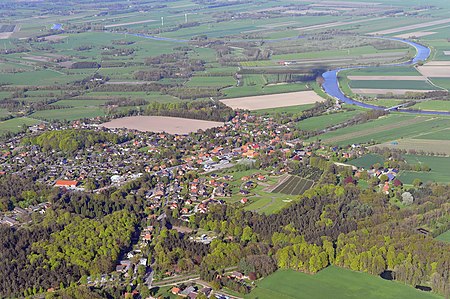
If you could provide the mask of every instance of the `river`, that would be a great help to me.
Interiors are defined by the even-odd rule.
[[[383,107],[369,104],[352,99],[346,96],[339,87],[338,76],[339,72],[345,70],[368,68],[374,68],[377,66],[354,66],[356,67],[341,68],[328,71],[323,74],[324,82],[322,87],[327,94],[332,97],[337,99],[342,102],[348,104],[356,105],[360,107],[377,110],[386,110],[386,107]],[[414,47],[416,50],[416,54],[414,58],[408,61],[402,63],[382,65],[392,67],[413,65],[421,61],[425,61],[431,55],[431,50],[427,47],[417,43],[407,40],[395,38],[380,38],[381,39],[392,40],[399,41]],[[402,109],[396,110],[396,111],[408,113],[440,115],[450,115],[450,112],[437,111]]]

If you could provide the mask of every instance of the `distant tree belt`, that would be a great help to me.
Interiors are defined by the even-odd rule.
[[[206,120],[225,122],[231,120],[235,116],[235,112],[229,107],[220,102],[206,101],[200,101],[196,102],[167,103],[161,103],[155,102],[148,105],[145,111],[145,115],[150,115],[167,116],[188,118]]]
[[[76,62],[71,65],[71,68],[74,69],[78,69],[95,68],[99,68],[100,66],[101,65],[96,62],[92,62],[85,61],[81,62]]]
[[[78,150],[92,146],[99,143],[110,142],[116,144],[124,142],[128,140],[128,136],[119,136],[116,134],[105,132],[97,132],[89,130],[71,130],[55,131],[48,131],[36,137],[29,137],[22,140],[23,144],[30,144],[39,145],[43,151],[58,150],[68,153],[72,153]]]

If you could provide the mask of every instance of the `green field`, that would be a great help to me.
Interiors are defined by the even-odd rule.
[[[23,117],[19,118],[14,118],[6,121],[0,122],[0,135],[4,134],[8,132],[17,132],[21,131],[23,125],[31,126],[39,123],[40,121],[34,119]]]
[[[419,76],[421,75],[415,68],[407,66],[403,67],[394,67],[396,68],[389,67],[384,67],[382,66],[374,68],[365,68],[353,70],[345,71],[341,73],[350,76],[385,76],[387,73],[390,76]]]
[[[376,154],[366,154],[366,155],[350,161],[346,163],[352,165],[362,168],[369,169],[373,166],[373,165],[378,163],[379,164],[383,165],[385,159],[381,156]]]
[[[425,81],[416,81],[398,80],[394,81],[386,80],[350,80],[350,88],[367,89],[400,89],[423,90],[434,90],[437,88]]]
[[[214,76],[207,77],[203,77],[198,76],[191,78],[186,84],[186,86],[192,87],[196,86],[203,87],[217,87],[222,88],[228,86],[232,86],[236,84],[236,82],[234,78],[230,76],[230,77],[223,76],[221,77],[212,77]]]
[[[399,178],[403,183],[410,184],[416,179],[420,179],[423,183],[429,182],[450,183],[450,172],[447,170],[450,169],[450,158],[448,157],[418,156],[420,155],[405,155],[404,157],[408,164],[423,164],[429,166],[432,170],[429,172],[401,171]]]
[[[404,102],[406,100],[392,99],[372,99],[364,102],[373,105],[385,107],[392,107],[400,104]]]
[[[100,108],[84,107],[76,107],[74,108],[57,109],[51,110],[46,110],[38,111],[32,114],[31,113],[31,117],[39,119],[48,120],[65,120],[69,121],[74,120],[85,118],[94,118],[100,116],[105,116],[106,114],[104,110]]]
[[[448,90],[450,90],[450,78],[430,78],[433,83],[440,87],[444,88]],[[446,56],[449,57],[450,60],[450,56]]]
[[[371,142],[380,143],[405,138],[413,138],[421,135],[425,132],[431,133],[434,132],[439,132],[450,126],[450,119],[445,117],[438,117],[420,116],[400,114],[390,114],[390,115],[365,123],[341,129],[323,134],[312,138],[313,140],[320,139],[327,143],[343,146],[350,144],[366,143]]]
[[[434,132],[421,134],[420,136],[416,136],[415,139],[419,139],[444,140],[450,140],[450,128],[444,128],[444,129],[437,131]]]
[[[413,109],[425,110],[442,111],[450,111],[450,101],[438,100],[428,100],[430,101],[425,101],[417,104],[411,107]]]
[[[361,112],[357,110],[352,110],[350,111],[346,111],[337,113],[327,114],[319,116],[306,119],[298,122],[297,127],[303,130],[307,130],[312,131],[321,130],[334,125],[345,122]]]
[[[438,240],[450,243],[450,230],[447,231],[436,237],[437,240],[438,238]]]
[[[305,83],[289,83],[291,84],[269,85],[264,85],[260,84],[256,85],[227,88],[222,90],[226,98],[233,98],[249,96],[271,94],[284,93],[300,91],[308,90]]]
[[[363,298],[368,299],[391,298],[403,299],[426,298],[441,298],[435,294],[423,292],[401,283],[384,280],[384,279],[364,273],[356,272],[332,266],[331,266],[314,275],[310,275],[290,270],[286,270],[278,271],[257,283],[257,287],[248,295],[244,298],[261,299],[269,299],[273,298],[286,299],[303,298],[326,299],[332,298],[341,299],[353,298],[358,299]]]
[[[262,115],[266,115],[264,114],[270,115],[274,115],[280,113],[290,113],[295,114],[310,109],[315,106],[313,105],[315,104],[307,104],[303,105],[295,106],[283,107],[275,108],[258,110],[254,111],[255,114]]]

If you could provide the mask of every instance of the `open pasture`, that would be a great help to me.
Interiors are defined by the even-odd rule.
[[[384,95],[388,94],[399,95],[404,95],[407,93],[415,92],[413,93],[422,92],[430,92],[434,90],[425,90],[405,89],[381,89],[361,88],[351,88],[352,92],[356,94],[369,95]]]
[[[347,121],[355,116],[361,112],[357,110],[351,110],[347,111],[322,115],[314,117],[308,118],[297,123],[297,127],[303,130],[307,130],[311,131],[322,130],[328,127],[336,125]]]
[[[450,18],[446,18],[444,19],[427,22],[421,22],[418,24],[394,28],[380,31],[371,32],[370,34],[375,35],[387,35],[400,32],[413,30],[438,25],[450,23]]]
[[[220,127],[224,124],[220,122],[207,121],[173,117],[153,116],[135,116],[131,117],[118,118],[103,124],[104,127],[109,128],[123,128],[147,132],[164,132],[172,134],[181,134],[179,135],[188,134],[200,130],[204,130],[216,127]]]
[[[420,76],[350,76],[346,77],[350,80],[355,81],[405,81],[426,81],[427,79],[426,77]]]
[[[311,104],[324,101],[324,99],[318,95],[313,91],[304,91],[300,92],[290,93],[271,95],[267,95],[259,96],[228,99],[221,100],[221,102],[230,107],[234,109],[255,110],[267,109],[274,108],[294,106],[300,105]]]
[[[3,121],[0,122],[0,135],[4,134],[8,132],[18,132],[22,130],[23,125],[30,126],[40,123],[40,121],[33,119],[25,117],[20,117],[22,118],[14,118],[9,120]]]
[[[432,293],[423,292],[401,283],[385,280],[380,277],[373,276],[366,273],[357,272],[333,266],[331,266],[311,275],[291,270],[280,270],[265,278],[257,282],[257,287],[249,294],[244,297],[248,299],[268,299],[277,298],[281,299],[310,298],[320,299],[339,298],[357,299],[364,298],[368,299],[391,298],[403,299],[428,298],[440,298],[439,296]]]
[[[450,173],[447,171],[450,167],[450,158],[446,157],[427,156],[413,155],[405,155],[404,157],[408,164],[413,164],[411,165],[419,164],[428,165],[432,170],[428,172],[402,171],[400,173],[399,178],[403,183],[410,184],[416,179],[420,179],[423,183],[430,182],[436,182],[440,183],[449,184],[450,182]]]
[[[420,135],[426,132],[432,132],[439,131],[450,126],[450,118],[441,117],[435,117],[406,115],[393,114],[362,124],[340,129],[317,136],[313,138],[314,140],[319,138],[326,143],[330,144],[345,145],[371,142],[380,143],[396,140],[403,138],[412,138]]]
[[[440,111],[450,111],[450,101],[442,100],[428,100],[430,101],[426,101],[420,102],[411,107],[413,109],[427,110]]]
[[[45,110],[37,111],[30,115],[33,118],[45,120],[66,120],[68,121],[81,119],[86,118],[94,118],[100,116],[105,116],[106,112],[102,109],[98,107],[86,107],[88,106],[82,107],[78,106],[78,107],[59,109]]]
[[[436,89],[436,88],[424,80],[420,80],[418,81],[414,79],[412,80],[409,79],[405,80],[394,80],[389,79],[385,80],[354,80],[350,81],[350,87],[353,89],[382,89],[403,90],[432,90]],[[416,78],[415,76],[411,78]]]
[[[361,167],[365,169],[370,169],[374,164],[378,164],[383,165],[384,161],[383,157],[377,154],[366,154],[366,155],[350,161],[346,163],[357,167]]]
[[[380,147],[385,147],[395,149],[420,151],[436,153],[450,155],[450,140],[446,140],[420,139],[412,139],[408,138],[406,139],[402,139],[396,140],[392,142],[386,142],[377,146]],[[450,133],[446,129],[445,133]],[[443,134],[442,130],[439,134]]]
[[[212,76],[206,77],[194,76],[184,85],[191,87],[215,87],[222,88],[224,87],[236,85],[236,80],[231,76]]]

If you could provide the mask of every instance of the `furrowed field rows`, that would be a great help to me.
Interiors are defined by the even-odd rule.
[[[295,176],[291,176],[291,177],[283,182],[283,183],[273,190],[274,193],[280,193],[292,195],[299,195],[309,189],[314,185],[314,181],[302,178]]]

